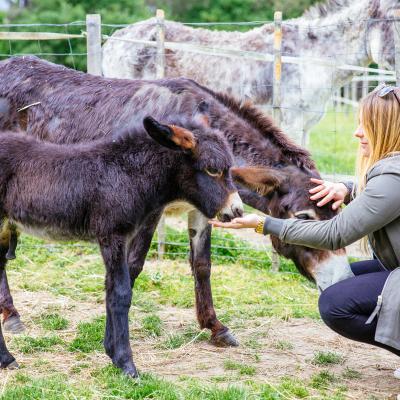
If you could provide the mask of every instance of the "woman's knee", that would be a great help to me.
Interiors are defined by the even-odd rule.
[[[333,320],[334,296],[331,292],[330,288],[328,288],[322,292],[319,298],[318,304],[319,308],[320,315],[323,321],[329,326]]]
[[[346,313],[343,306],[343,294],[340,289],[338,284],[334,284],[326,289],[322,292],[319,298],[319,310],[321,317],[325,324],[332,328],[346,318]]]

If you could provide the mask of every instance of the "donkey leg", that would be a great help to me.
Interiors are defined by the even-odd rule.
[[[201,328],[208,328],[212,331],[211,343],[217,346],[238,346],[239,344],[233,334],[217,318],[213,303],[210,279],[211,271],[211,227],[208,223],[208,219],[197,210],[189,213],[188,223],[190,239],[190,261],[195,283],[195,293],[197,317]]]
[[[19,367],[18,364],[15,359],[12,355],[7,349],[5,341],[2,330],[1,325],[0,326],[0,368],[2,369],[6,368],[11,369],[15,369]]]
[[[128,315],[131,302],[131,297],[132,293],[125,249],[126,241],[124,237],[118,236],[113,236],[108,239],[100,240],[100,246],[106,269],[106,305],[107,319],[105,339],[105,348],[111,356],[112,362],[126,374],[133,377],[137,377],[138,373],[132,359],[132,352],[129,341],[129,330]]]
[[[142,271],[146,256],[149,250],[151,243],[152,238],[163,211],[159,210],[154,212],[147,217],[132,239],[129,247],[128,254],[128,263],[131,281],[132,289],[136,279]]]
[[[20,321],[20,316],[13,304],[13,299],[11,295],[8,283],[6,271],[6,262],[7,264],[6,254],[9,246],[5,247],[0,245],[0,311],[3,315],[3,324],[4,330],[15,334],[23,332],[25,328],[24,324]]]
[[[128,265],[132,290],[135,281],[143,269],[144,262],[149,249],[154,232],[156,228],[163,210],[160,210],[147,217],[143,225],[138,230],[131,240],[128,252]],[[108,317],[106,320],[106,334],[104,342],[106,353],[111,358],[113,358],[112,333],[112,324]]]
[[[18,235],[16,230],[14,228],[10,233],[9,246],[8,250],[6,254],[6,259],[8,260],[12,260],[16,258],[16,251],[18,240]]]

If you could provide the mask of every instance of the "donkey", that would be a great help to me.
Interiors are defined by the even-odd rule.
[[[354,77],[355,71],[336,69],[336,65],[350,64],[360,66],[368,66],[372,61],[385,68],[394,67],[393,19],[389,17],[391,9],[400,6],[399,0],[328,0],[325,4],[314,6],[299,18],[284,21],[282,27],[283,35],[282,52],[284,56],[324,59],[332,64],[323,65],[313,61],[303,64],[283,64],[282,79],[282,129],[290,134],[296,143],[307,144],[307,133],[322,117],[333,90],[342,86]],[[272,106],[273,63],[247,59],[243,62],[232,56],[222,57],[207,53],[197,53],[192,51],[166,49],[166,77],[185,76],[217,91],[228,92],[243,100],[248,98],[259,104]],[[118,78],[155,79],[157,52],[156,48],[128,41],[134,39],[155,41],[157,36],[157,20],[152,18],[116,31],[103,45],[103,72],[105,76]],[[165,41],[176,42],[220,48],[231,48],[262,53],[273,54],[273,24],[269,23],[245,32],[226,32],[219,30],[196,29],[177,22],[165,21]]]
[[[149,116],[143,120],[144,129],[131,127],[124,132],[116,132],[114,137],[101,139],[92,143],[67,146],[44,143],[24,135],[7,132],[0,133],[0,219],[8,218],[21,229],[37,235],[59,240],[69,239],[95,240],[99,245],[106,269],[106,329],[104,343],[106,352],[114,364],[129,376],[136,377],[137,371],[133,362],[129,340],[128,317],[132,294],[127,256],[129,245],[136,233],[146,228],[149,217],[163,209],[166,204],[179,200],[191,203],[206,216],[211,218],[224,209],[231,209],[233,195],[236,191],[229,172],[233,160],[225,138],[214,130],[199,133],[199,126],[193,125],[191,131],[175,125],[161,124]],[[0,367],[15,366],[17,362],[8,351],[0,330]]]
[[[7,109],[14,113],[11,121],[3,121],[11,126],[20,125],[31,135],[56,143],[74,143],[94,140],[109,135],[115,128],[128,126],[148,115],[173,124],[178,115],[181,126],[188,128],[187,124],[195,122],[205,129],[216,129],[222,132],[234,153],[237,177],[244,173],[243,168],[250,166],[261,166],[263,174],[254,174],[249,188],[242,187],[240,192],[245,202],[264,212],[283,218],[293,217],[315,219],[329,219],[335,214],[328,206],[319,209],[308,197],[309,177],[320,177],[307,151],[295,144],[275,126],[271,120],[250,104],[241,104],[230,96],[212,91],[190,80],[182,78],[153,81],[136,81],[104,78],[85,74],[32,57],[16,58],[0,62],[0,97],[9,102]],[[210,255],[210,242],[211,228],[205,216],[197,210],[189,211],[188,228],[190,239],[190,262],[195,282],[195,291],[197,318],[201,327],[211,329],[211,342],[218,345],[238,345],[237,341],[230,331],[218,320],[213,305],[210,281],[211,268]],[[349,276],[350,271],[344,250],[331,252],[284,244],[274,237],[273,244],[279,253],[293,260],[300,272],[317,283],[321,289]],[[128,258],[132,284],[141,271],[159,216],[155,214],[149,220],[145,229],[138,231],[132,242]],[[20,327],[21,323],[6,284],[6,276],[4,271],[0,283],[0,303],[5,319],[5,327]],[[262,195],[256,191],[263,186]]]

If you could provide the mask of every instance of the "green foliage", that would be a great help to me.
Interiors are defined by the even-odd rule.
[[[0,29],[6,31],[12,30],[16,31],[51,32],[79,34],[86,29],[85,22],[86,14],[97,13],[101,14],[103,24],[128,24],[152,17],[157,7],[165,9],[167,18],[179,21],[216,22],[273,20],[273,10],[283,10],[285,19],[301,15],[304,10],[317,0],[267,0],[263,3],[256,0],[190,0],[186,1],[176,0],[120,0],[116,1],[98,0],[31,0],[27,8],[19,9],[16,1],[8,13],[0,16],[3,24],[68,24],[61,26],[21,27],[6,27]],[[82,38],[69,40],[35,41],[0,41],[0,58],[18,54],[36,54],[51,61],[82,70],[86,70],[86,40]],[[236,25],[225,25],[221,27],[212,26],[211,28],[221,28],[227,30],[246,30],[254,27],[240,27]],[[112,34],[116,28],[103,25],[102,34]]]
[[[74,351],[79,351],[85,353],[89,353],[95,351],[103,351],[103,342],[105,327],[105,317],[99,317],[90,322],[82,322],[78,324],[77,331],[77,335],[69,345],[67,350]]]
[[[57,313],[51,313],[49,314],[42,314],[37,318],[37,322],[45,329],[50,330],[62,330],[67,328],[69,324],[68,320],[67,320],[59,314]]]
[[[149,17],[150,13],[143,0],[122,0],[115,2],[111,2],[103,0],[98,1],[56,0],[32,0],[27,8],[22,10],[15,7],[3,18],[3,23],[11,24],[69,24],[73,22],[78,22],[77,24],[65,26],[20,27],[16,28],[5,27],[0,30],[7,31],[33,31],[78,34],[86,30],[85,20],[88,13],[101,13],[103,24],[113,24],[132,23]],[[3,57],[19,54],[35,54],[54,62],[82,70],[86,70],[86,40],[82,38],[69,40],[33,41],[0,41],[0,53]],[[111,28],[103,27],[103,34],[112,34]]]
[[[54,346],[59,345],[64,343],[60,338],[56,336],[39,337],[23,336],[13,338],[13,344],[14,342],[20,352],[27,354],[43,351],[52,351]]]
[[[318,351],[320,352],[315,353],[313,358],[312,363],[316,365],[325,365],[340,364],[344,362],[344,360],[343,356],[337,353],[328,351],[329,352]]]
[[[275,10],[283,11],[284,19],[300,16],[308,7],[316,2],[316,0],[266,0],[262,2],[255,0],[190,0],[188,1],[174,0],[165,1],[161,0],[153,0],[157,7],[166,9],[168,17],[177,20],[189,22],[197,22],[202,21],[206,22],[259,21],[271,21]],[[223,25],[222,29],[241,29],[237,26]]]

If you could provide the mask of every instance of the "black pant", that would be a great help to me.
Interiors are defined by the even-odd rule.
[[[370,344],[384,348],[400,356],[400,351],[389,346],[376,342],[374,339],[377,323],[376,317],[371,324],[366,325],[365,323],[375,308],[377,303],[377,298],[381,293],[386,280],[390,272],[385,270],[377,260],[369,260],[353,263],[350,266],[353,272],[356,276],[337,283],[327,288],[321,295],[319,301],[319,308],[322,319],[330,328],[341,335],[350,339]]]

